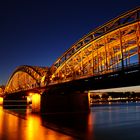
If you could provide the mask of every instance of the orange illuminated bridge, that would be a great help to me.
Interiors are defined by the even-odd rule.
[[[18,92],[23,91],[39,90],[51,86],[78,80],[87,79],[93,77],[99,78],[100,76],[105,75],[116,72],[121,70],[131,74],[135,67],[139,67],[140,61],[140,8],[138,7],[119,16],[99,27],[95,29],[83,37],[69,48],[64,54],[57,59],[51,67],[28,66],[26,65],[17,67],[16,69],[10,77],[5,87],[4,95]],[[132,71],[127,71],[131,67]]]
[[[73,45],[60,57],[57,60],[50,68],[46,67],[30,66],[18,66],[9,79],[6,85],[5,93],[12,93],[18,91],[33,89],[33,88],[46,86],[59,83],[85,78],[91,77],[108,73],[114,72],[123,67],[124,68],[140,63],[140,7],[123,14],[108,22],[92,31],[86,35]]]

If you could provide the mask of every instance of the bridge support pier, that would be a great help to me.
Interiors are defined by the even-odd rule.
[[[0,105],[3,105],[3,97],[0,97]]]
[[[42,114],[49,113],[68,113],[73,112],[71,113],[75,112],[77,113],[84,112],[89,112],[90,108],[89,107],[89,100],[88,93],[86,93],[78,91],[74,91],[72,92],[44,92],[41,96],[41,112]]]
[[[38,93],[33,93],[32,98],[32,113],[40,113],[40,109],[41,95]]]

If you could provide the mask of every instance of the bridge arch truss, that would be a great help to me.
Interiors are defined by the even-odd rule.
[[[140,9],[139,7],[135,9],[127,12],[120,16],[99,27],[88,34],[81,39],[77,42],[67,51],[53,64],[52,68],[54,72],[51,78],[51,83],[60,82],[64,82],[69,81],[73,79],[77,79],[90,77],[95,75],[99,75],[115,71],[121,68],[125,68],[135,64],[138,63],[140,64]]]
[[[12,75],[10,77],[6,85],[5,92],[6,93],[10,93],[17,92],[21,91],[28,90],[39,87],[44,86],[48,83],[47,82],[48,75],[47,75],[49,68],[43,67],[31,66],[23,65],[25,66],[20,66],[16,68]]]

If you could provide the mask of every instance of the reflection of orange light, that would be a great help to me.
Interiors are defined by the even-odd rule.
[[[40,124],[42,124],[42,120],[36,115],[32,115],[28,116],[28,118],[26,122],[26,130],[22,131],[26,133],[22,134],[24,135],[24,140],[60,140],[58,139],[65,140],[70,140],[71,138],[71,137],[60,133],[44,127]]]
[[[19,117],[16,117],[16,116],[6,112],[6,110],[5,112],[1,106],[0,107],[0,139],[14,140],[69,140],[73,139],[71,137],[58,132],[52,130],[46,127],[43,127],[42,124],[43,124],[40,116],[31,114],[28,114],[27,119],[23,119]]]

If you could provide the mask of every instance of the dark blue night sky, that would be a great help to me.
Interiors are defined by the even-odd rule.
[[[9,77],[17,66],[22,65],[48,66],[51,66],[59,56],[63,54],[67,49],[84,35],[99,26],[103,24],[109,20],[123,13],[140,5],[140,0],[85,0],[31,0],[8,0],[10,1],[5,0],[0,2],[0,85],[5,84]]]

